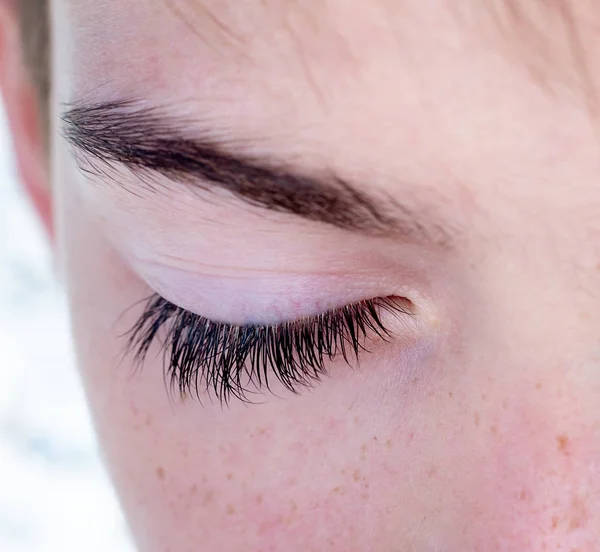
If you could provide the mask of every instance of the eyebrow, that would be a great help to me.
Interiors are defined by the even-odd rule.
[[[81,169],[87,172],[108,174],[97,166],[97,160],[108,166],[120,164],[147,181],[148,174],[159,174],[174,182],[206,190],[225,189],[239,199],[256,207],[298,216],[310,221],[331,225],[348,231],[377,236],[400,236],[407,241],[449,247],[450,235],[447,228],[433,222],[425,209],[412,209],[390,197],[373,197],[349,182],[330,172],[323,176],[308,175],[288,164],[270,159],[236,154],[226,145],[235,143],[232,139],[217,138],[206,130],[193,137],[183,130],[197,125],[160,108],[143,106],[137,101],[123,100],[103,103],[69,105],[61,117],[63,135],[73,148]]]

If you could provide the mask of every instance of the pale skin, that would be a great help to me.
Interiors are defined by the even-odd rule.
[[[548,15],[546,45],[507,32],[476,3],[460,15],[441,2],[356,2],[348,0],[315,3],[308,9],[291,2],[225,2],[188,0],[181,2],[105,0],[57,0],[52,3],[54,34],[51,173],[47,171],[29,87],[20,64],[11,2],[2,3],[2,84],[23,181],[53,238],[69,299],[79,365],[105,458],[139,549],[144,552],[233,551],[265,552],[596,551],[600,537],[600,151],[593,87],[600,49],[593,32],[600,13],[578,13],[579,50],[573,48],[555,14]],[[115,101],[124,97],[162,108],[188,121],[185,133],[219,135],[238,153],[265,156],[312,173],[334,171],[365,192],[418,214],[432,229],[429,242],[405,232],[371,236],[252,205],[224,191],[192,193],[186,185],[158,175],[159,192],[147,192],[137,176],[117,164],[105,178],[83,173],[59,129],[64,103]],[[123,354],[123,332],[135,322],[140,308],[129,308],[154,290],[192,312],[230,323],[265,323],[311,315],[363,299],[392,296],[408,300],[417,314],[394,321],[394,338],[361,356],[358,369],[336,359],[322,382],[296,395],[279,388],[262,394],[254,405],[174,397],[165,389],[161,359],[151,354],[139,372]]]

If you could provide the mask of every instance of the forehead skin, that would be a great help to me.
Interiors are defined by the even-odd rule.
[[[94,22],[100,14],[106,20],[119,25],[114,31],[124,37],[122,25],[139,27],[162,16],[166,35],[173,29],[173,17],[202,43],[228,56],[251,58],[251,54],[283,46],[288,53],[292,45],[307,70],[324,55],[339,62],[370,60],[370,54],[391,38],[395,40],[398,51],[407,56],[416,50],[415,38],[423,35],[418,30],[432,27],[441,32],[438,45],[442,44],[452,30],[461,32],[461,42],[470,37],[481,47],[491,48],[506,55],[540,81],[554,86],[558,80],[573,83],[594,79],[586,71],[598,15],[593,2],[589,0],[578,2],[511,0],[481,4],[432,1],[423,2],[379,0],[367,3],[349,0],[337,0],[298,2],[286,0],[270,2],[251,0],[236,2],[209,0],[152,0],[148,2],[129,2],[116,6],[104,1],[82,11],[83,2],[68,2],[82,16],[79,22]],[[429,48],[436,45],[428,40]]]
[[[600,154],[593,98],[600,50],[591,31],[598,17],[590,2],[572,3],[572,15],[541,2],[522,3],[520,13],[482,8],[480,3],[421,1],[234,2],[57,0],[53,8],[57,42],[55,81],[58,102],[107,101],[132,97],[185,115],[241,149],[291,160],[308,168],[329,169],[368,189],[378,189],[400,202],[416,195],[432,204],[431,213],[464,229],[451,256],[422,259],[440,316],[437,354],[418,365],[414,388],[404,380],[402,352],[367,361],[364,372],[337,374],[312,393],[280,402],[267,399],[261,409],[167,405],[158,364],[133,377],[109,369],[120,350],[112,328],[141,287],[85,212],[63,145],[59,147],[55,190],[60,203],[75,331],[86,384],[106,453],[140,542],[150,551],[193,550],[199,541],[209,550],[328,550],[334,552],[463,550],[594,551],[600,538],[598,327],[600,323]],[[193,218],[179,217],[177,197],[163,211],[150,212],[168,232],[175,224],[195,230]],[[231,237],[230,249],[255,231],[242,215],[221,233]],[[257,257],[266,257],[258,239],[249,249]]]

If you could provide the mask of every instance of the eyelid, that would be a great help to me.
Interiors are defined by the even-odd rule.
[[[146,202],[143,209],[137,203],[129,204],[128,194],[121,208],[105,198],[94,212],[99,229],[126,266],[153,291],[180,307],[215,320],[233,323],[270,323],[313,315],[353,302],[378,296],[412,297],[418,291],[430,292],[426,272],[439,266],[416,250],[395,243],[345,237],[329,232],[290,226],[282,227],[254,220],[229,209],[219,211],[218,220],[205,220],[216,216],[212,205],[191,203],[186,216],[157,220],[154,207]],[[103,186],[94,186],[85,190],[103,190]],[[161,213],[173,212],[162,204]]]
[[[407,289],[399,287],[391,278],[380,275],[333,272],[325,274],[285,273],[270,271],[252,271],[240,269],[237,273],[225,276],[200,273],[168,267],[155,263],[147,263],[142,266],[136,267],[136,271],[151,289],[172,303],[191,312],[202,315],[212,320],[241,325],[247,324],[266,325],[312,316],[372,297],[406,296]]]

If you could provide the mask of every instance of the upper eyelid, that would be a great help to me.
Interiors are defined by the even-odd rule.
[[[300,272],[291,269],[295,266],[300,267],[297,256],[284,256],[285,266],[266,269],[267,263],[281,262],[273,249],[269,250],[257,245],[239,252],[240,247],[231,246],[212,252],[208,240],[202,257],[232,255],[238,266],[231,266],[227,260],[220,261],[223,267],[219,272],[207,274],[203,264],[196,270],[167,266],[155,261],[138,261],[139,256],[124,253],[123,257],[128,266],[146,286],[149,292],[155,292],[171,302],[190,311],[214,320],[240,324],[268,325],[294,318],[304,318],[377,296],[410,296],[413,292],[415,277],[399,265],[385,264],[387,258],[372,251],[369,257],[371,264],[359,262],[360,255],[338,261],[333,255],[325,257],[318,250],[314,253],[308,250]],[[405,275],[412,285],[399,285],[398,279]],[[248,273],[246,266],[253,263],[254,267]],[[259,262],[266,268],[256,269]],[[195,251],[190,247],[190,256]],[[355,265],[359,272],[353,271]]]

